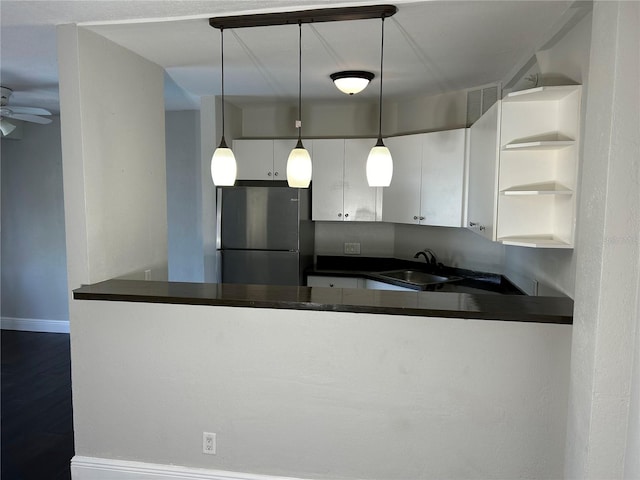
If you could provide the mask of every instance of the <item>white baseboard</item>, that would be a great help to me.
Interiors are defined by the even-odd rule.
[[[196,468],[172,465],[157,464],[92,457],[74,456],[71,461],[71,472],[72,480],[304,480],[289,477],[262,475]]]
[[[24,318],[1,317],[0,320],[0,326],[2,330],[13,330],[39,332],[58,333],[69,333],[69,320],[63,320],[34,319]]]

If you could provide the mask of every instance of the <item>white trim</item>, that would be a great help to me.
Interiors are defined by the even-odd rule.
[[[4,317],[4,316],[0,318],[0,326],[2,330],[14,330],[38,332],[61,333],[69,333],[69,320],[34,319],[24,318]]]
[[[168,465],[94,457],[74,456],[71,460],[71,472],[72,480],[195,480],[304,480],[297,478],[244,473],[186,467],[184,466]]]

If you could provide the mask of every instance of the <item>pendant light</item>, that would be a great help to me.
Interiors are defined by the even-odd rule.
[[[376,144],[371,150],[367,159],[366,168],[366,173],[368,185],[372,187],[386,187],[390,185],[393,173],[393,163],[390,151],[384,144],[382,138],[382,98],[383,76],[384,27],[384,23],[385,17],[383,13],[382,20],[381,49],[380,72],[379,116],[379,126],[378,139]]]
[[[303,146],[301,138],[302,123],[301,116],[301,61],[302,57],[301,38],[301,21],[298,22],[299,30],[299,84],[298,107],[298,119],[296,122],[296,128],[298,128],[298,140],[296,145],[289,155],[287,163],[287,182],[290,187],[301,188],[308,188],[311,180],[312,172],[312,165],[311,158],[307,150]]]
[[[221,89],[222,111],[222,136],[218,148],[214,151],[211,162],[211,174],[214,185],[219,186],[233,186],[236,180],[237,168],[235,157],[231,149],[227,145],[225,139],[225,115],[224,110],[225,106],[224,95],[224,51],[223,28],[220,28],[221,38]]]

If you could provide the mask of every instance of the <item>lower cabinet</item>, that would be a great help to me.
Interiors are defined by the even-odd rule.
[[[369,279],[365,279],[365,284],[364,288],[368,289],[379,290],[405,291],[412,292],[417,291],[406,287],[399,286],[387,283]]]
[[[326,276],[316,275],[311,275],[307,277],[307,286],[312,287],[354,288],[381,290],[410,291],[416,291],[409,288],[394,285],[379,281],[357,277]]]
[[[311,275],[307,277],[307,286],[314,287],[324,287],[347,288],[365,288],[365,281],[363,278],[355,277],[327,276],[319,276]]]

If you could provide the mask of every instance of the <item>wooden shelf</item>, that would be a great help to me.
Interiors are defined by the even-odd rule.
[[[516,196],[521,195],[572,195],[574,191],[560,184],[553,182],[548,183],[542,183],[517,186],[502,190],[500,193],[507,196],[512,195]]]
[[[560,100],[575,92],[580,90],[581,85],[564,85],[562,86],[543,86],[520,91],[512,92],[503,98],[502,102],[516,102],[539,101],[549,101]]]
[[[565,248],[570,249],[574,246],[551,235],[535,235],[533,236],[515,236],[498,238],[498,241],[506,245],[521,246],[537,248]]]

